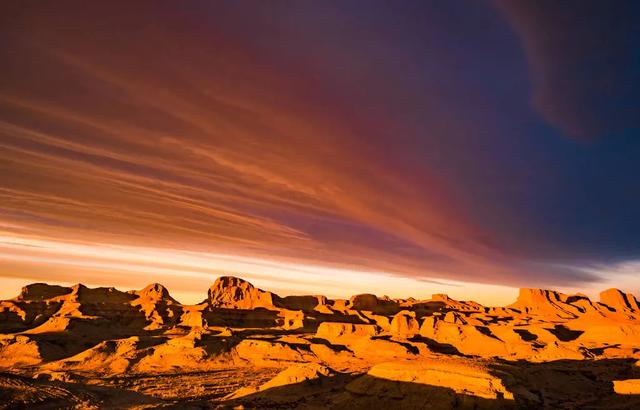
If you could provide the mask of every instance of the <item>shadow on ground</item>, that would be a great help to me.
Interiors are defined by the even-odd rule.
[[[637,359],[604,359],[602,360],[562,360],[540,363],[532,363],[524,361],[514,362],[498,361],[492,367],[498,372],[505,372],[513,376],[518,385],[525,386],[527,390],[538,398],[539,402],[538,408],[557,409],[640,409],[640,395],[621,395],[614,392],[613,385],[613,380],[640,379],[640,367],[636,365]]]
[[[640,409],[640,395],[618,395],[613,390],[613,380],[640,379],[640,367],[635,365],[635,360],[623,359],[608,359],[595,361],[564,360],[542,363],[496,361],[491,367],[493,375],[501,377],[510,395],[495,394],[493,398],[479,397],[469,393],[431,385],[389,380],[368,375],[339,373],[334,375],[259,391],[247,391],[245,396],[227,400],[223,397],[244,385],[243,380],[255,379],[260,369],[244,368],[224,369],[217,372],[134,375],[101,380],[69,382],[41,381],[6,373],[0,375],[0,408],[28,408],[32,409],[85,407],[96,406],[100,408],[127,408],[132,407],[185,409],[210,408],[231,409],[241,405],[246,409],[494,409]],[[263,383],[278,372],[272,368],[271,373],[262,375]],[[166,389],[171,389],[174,393],[168,398]]]
[[[393,381],[367,375],[357,375],[339,374],[335,376],[272,388],[232,400],[221,401],[219,409],[231,409],[241,406],[247,409],[282,409],[303,408],[350,409],[500,409],[517,409],[515,401],[502,398],[493,399],[458,393],[449,388],[407,382]]]

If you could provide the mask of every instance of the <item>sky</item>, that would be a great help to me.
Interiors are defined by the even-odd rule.
[[[163,282],[180,301],[196,303],[219,274],[233,274],[285,295],[309,293],[340,297],[366,292],[399,297],[427,298],[436,292],[491,305],[514,301],[518,287],[544,287],[593,295],[610,286],[640,292],[640,1],[487,1],[180,1],[49,2],[27,1],[1,3],[0,9],[0,298],[14,297],[26,283],[36,282],[141,288],[150,282]]]

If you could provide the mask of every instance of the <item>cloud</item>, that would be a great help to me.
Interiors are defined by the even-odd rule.
[[[604,136],[640,128],[640,74],[637,68],[640,54],[637,42],[640,34],[637,21],[640,16],[640,4],[632,1],[619,1],[613,2],[572,0],[568,1],[543,0],[539,1],[495,0],[521,39],[530,67],[533,85],[533,104],[538,112],[552,125],[562,130],[566,135],[580,139],[592,140]]]
[[[325,266],[389,272],[399,276],[519,285],[583,283],[599,279],[596,275],[580,270],[558,270],[543,264],[531,277],[526,254],[529,238],[510,226],[490,226],[474,211],[483,204],[461,200],[460,187],[474,185],[474,175],[465,182],[457,173],[485,148],[477,130],[488,123],[478,118],[467,119],[457,107],[467,102],[445,95],[455,81],[440,81],[425,93],[411,94],[412,81],[385,81],[399,63],[374,56],[359,61],[346,51],[359,49],[359,42],[337,51],[318,31],[304,38],[282,36],[289,27],[260,8],[237,27],[224,21],[224,13],[200,13],[165,4],[140,11],[136,5],[99,5],[59,8],[45,5],[15,11],[3,29],[12,46],[1,51],[8,62],[0,84],[0,200],[3,204],[0,220],[11,234],[52,241],[79,241],[97,246],[112,244],[211,252]],[[435,61],[450,59],[447,51],[435,50]],[[258,39],[244,30],[249,26],[264,34]],[[506,241],[500,230],[509,230],[514,241]],[[429,126],[412,128],[415,117]],[[481,198],[487,208],[493,208],[493,198]],[[476,169],[497,161],[484,158]],[[337,24],[350,35],[350,25]],[[470,105],[483,116],[474,99]],[[313,59],[305,58],[313,44]]]

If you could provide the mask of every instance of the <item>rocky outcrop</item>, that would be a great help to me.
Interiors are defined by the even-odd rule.
[[[284,363],[293,363],[312,362],[316,360],[314,353],[310,350],[309,345],[295,344],[277,341],[249,339],[244,339],[233,349],[238,361],[246,363],[248,362],[254,365],[269,366],[278,366]]]
[[[152,397],[132,391],[148,382],[158,383],[146,390],[164,397],[163,402],[142,402],[141,406],[176,404],[169,395],[180,394],[184,397],[201,394],[202,403],[244,408],[488,408],[607,408],[599,398],[608,395],[624,399],[617,408],[636,408],[639,404],[636,372],[629,360],[639,358],[640,322],[635,296],[616,290],[603,291],[601,302],[592,302],[587,296],[536,289],[522,289],[517,302],[507,308],[485,308],[473,302],[461,302],[439,294],[430,300],[394,299],[367,294],[336,302],[321,296],[280,296],[260,289],[239,278],[222,277],[213,284],[205,301],[196,305],[181,305],[161,284],[152,284],[141,290],[123,292],[113,288],[60,287],[37,284],[25,287],[18,297],[0,303],[0,379],[21,373],[36,383],[27,387],[31,393],[50,383],[56,395],[64,389],[76,391],[87,381],[109,385],[106,390],[129,396],[118,403],[99,403],[92,407],[126,407],[123,400]],[[99,391],[91,385],[92,393],[79,397],[79,403]],[[13,378],[0,390],[15,389]],[[22,403],[41,403],[32,396]],[[520,385],[524,379],[535,395]],[[558,396],[557,401],[549,401],[549,394]],[[46,402],[51,408],[63,404]]]
[[[48,370],[61,370],[90,371],[105,375],[117,374],[121,374],[129,370],[131,365],[139,358],[144,356],[145,352],[138,350],[140,346],[140,338],[135,336],[129,338],[104,341],[89,349],[68,358],[50,363],[44,367]]]
[[[629,379],[625,380],[617,380],[613,381],[614,390],[617,394],[630,395],[640,395],[640,379]]]
[[[168,290],[162,285],[158,283],[155,283],[148,285],[140,291],[134,291],[128,292],[137,296],[141,302],[150,303],[154,303],[161,302],[169,304],[178,304],[178,302],[170,295]]]
[[[91,333],[103,331],[108,331],[115,334],[131,332],[135,329],[143,329],[147,324],[144,314],[130,303],[137,298],[134,294],[123,292],[111,287],[89,288],[81,284],[72,286],[70,293],[51,299],[51,301],[60,302],[60,308],[41,325],[30,330],[31,333],[44,333],[64,331],[84,333]]]
[[[147,329],[156,329],[169,326],[174,326],[178,323],[183,310],[181,305],[174,299],[170,295],[167,289],[161,285],[156,283],[149,285],[140,291],[130,292],[138,297],[131,301],[131,305],[138,308],[144,313],[145,317],[148,322]]]
[[[420,325],[416,317],[415,312],[404,310],[396,314],[393,318],[390,325],[390,331],[394,336],[402,338],[409,338],[414,336],[419,333]]]
[[[200,371],[207,370],[213,366],[212,361],[211,350],[208,350],[205,341],[206,332],[199,328],[194,328],[188,334],[172,338],[168,340],[164,343],[152,346],[143,350],[144,354],[134,366],[133,371],[142,373],[159,372],[193,371],[196,370]]]
[[[446,321],[441,317],[432,316],[425,318],[420,328],[419,334],[440,344],[452,346],[461,353],[489,357],[498,356],[502,357],[509,356],[509,352],[505,343],[491,332],[490,328],[486,327],[463,324]]]
[[[340,339],[360,337],[367,337],[367,338],[375,336],[379,334],[379,330],[378,326],[371,324],[358,324],[348,323],[326,322],[322,322],[318,328],[316,333],[316,337],[332,341],[339,341]]]
[[[225,276],[217,279],[208,292],[208,297],[207,302],[211,307],[233,309],[254,309],[259,307],[268,308],[272,308],[276,306],[276,302],[279,298],[274,294],[255,287],[250,283],[242,279],[229,276]]]
[[[280,298],[278,305],[284,308],[292,310],[301,310],[307,312],[318,311],[324,313],[331,313],[329,305],[329,300],[324,296],[310,296],[304,295],[302,296],[288,296]]]
[[[368,311],[380,314],[391,314],[395,313],[401,309],[397,302],[386,297],[384,298],[379,298],[375,295],[371,294],[360,294],[351,297],[348,305],[351,309],[364,311]]]
[[[330,300],[323,296],[282,296],[262,290],[239,278],[225,276],[216,280],[203,303],[190,306],[179,304],[161,284],[152,284],[141,290],[125,292],[112,288],[89,288],[80,284],[70,287],[35,284],[26,286],[17,298],[0,302],[0,330],[6,333],[21,332],[37,338],[61,335],[113,340],[143,335],[149,331],[171,334],[197,329],[214,333],[227,328],[229,335],[245,334],[259,329],[304,334],[323,340],[326,346],[347,346],[357,358],[390,357],[407,357],[431,349],[477,356],[540,361],[554,359],[592,357],[625,357],[633,353],[640,333],[637,298],[614,289],[603,291],[600,304],[581,294],[569,295],[542,289],[521,289],[517,302],[505,308],[485,308],[473,302],[457,301],[443,294],[435,294],[430,300],[394,299],[367,294],[357,295],[348,300]],[[19,351],[23,342],[29,345],[24,357],[38,358],[35,349],[40,346],[31,339],[21,339],[20,343],[6,339],[3,349],[7,352]],[[160,355],[176,347],[172,342],[156,350],[154,366],[162,366]],[[189,353],[194,359],[204,354],[195,344]],[[332,355],[318,345],[313,347],[326,357]],[[195,340],[175,338],[175,343],[191,343]]]
[[[475,302],[471,301],[459,301],[451,298],[446,294],[433,294],[430,303],[440,303],[445,311],[451,309],[461,311],[477,311],[482,310],[483,306]]]
[[[638,300],[631,294],[622,292],[618,289],[609,289],[600,293],[600,303],[601,303],[620,312],[640,313],[640,308]]]
[[[518,310],[522,313],[531,315],[562,318],[566,319],[579,317],[581,310],[563,300],[567,300],[567,296],[555,291],[542,289],[537,289],[521,288],[519,294],[517,301],[508,307]]]
[[[415,361],[389,362],[373,366],[367,375],[381,379],[416,383],[449,388],[456,392],[468,394],[478,397],[494,399],[502,398],[508,400],[514,400],[513,393],[508,390],[507,386],[516,382],[508,375],[503,373],[499,375],[489,367],[478,362],[472,362],[454,358],[427,359]]]
[[[72,292],[72,288],[55,285],[51,285],[44,283],[35,283],[23,287],[20,294],[16,299],[20,301],[43,301],[66,295]]]
[[[50,300],[34,301],[14,300],[0,301],[0,332],[13,332],[24,331],[40,325],[57,312],[62,304],[61,301]]]
[[[402,408],[423,408],[427,402],[427,407],[440,409],[467,408],[489,408],[494,409],[517,408],[514,391],[517,391],[520,404],[535,407],[538,398],[519,385],[509,373],[499,372],[480,362],[472,362],[463,359],[447,358],[387,362],[375,365],[366,374],[348,384],[345,390],[356,396],[351,399],[358,403],[379,408],[394,407],[394,403],[402,403]],[[362,400],[370,396],[372,400]]]
[[[320,364],[310,363],[301,363],[292,365],[279,373],[273,378],[258,387],[245,387],[238,390],[227,397],[229,399],[233,399],[262,392],[265,392],[267,396],[270,395],[291,394],[290,389],[296,389],[302,383],[310,383],[315,382],[321,378],[332,376],[335,373],[329,368]],[[291,387],[287,390],[282,389],[273,391],[276,389],[285,386]]]
[[[41,362],[42,358],[39,345],[33,340],[27,336],[21,335],[0,335],[0,368],[9,369],[14,367],[34,365]]]
[[[280,314],[282,318],[283,323],[281,325],[283,329],[291,330],[296,329],[300,329],[305,327],[305,319],[306,317],[303,311],[282,310]]]

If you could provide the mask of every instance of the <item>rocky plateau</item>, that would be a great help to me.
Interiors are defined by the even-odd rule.
[[[413,409],[627,409],[640,408],[640,305],[634,296],[613,288],[602,292],[597,302],[581,294],[567,295],[552,290],[521,289],[516,302],[504,307],[486,307],[472,301],[457,301],[439,293],[428,300],[394,299],[367,294],[356,295],[347,300],[332,300],[322,296],[279,296],[234,276],[219,277],[208,291],[206,299],[195,305],[181,305],[161,284],[152,284],[141,290],[125,292],[112,288],[65,287],[38,283],[25,286],[16,298],[0,302],[0,408],[126,408],[145,409],[154,408]]]

